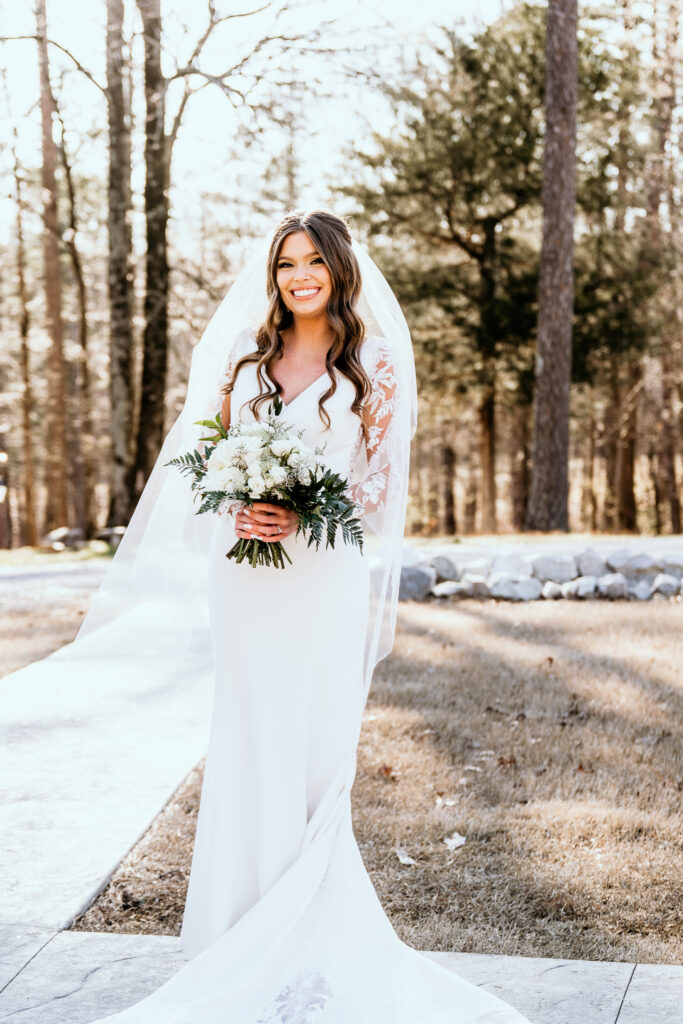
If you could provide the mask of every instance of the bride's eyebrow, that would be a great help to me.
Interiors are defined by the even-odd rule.
[[[320,254],[315,250],[308,253],[303,256],[304,259],[313,256],[319,256]],[[278,262],[282,260],[287,260],[291,262],[293,261],[293,257],[284,256],[280,256]]]

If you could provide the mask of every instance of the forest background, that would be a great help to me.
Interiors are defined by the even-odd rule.
[[[100,0],[92,4],[38,0],[31,6],[0,4],[0,91],[5,112],[0,127],[0,548],[36,543],[49,530],[67,526],[87,536],[127,523],[167,431],[182,406],[191,352],[252,242],[289,208],[328,205],[348,217],[397,292],[413,332],[420,401],[419,424],[413,450],[408,533],[450,535],[519,531],[529,526],[537,326],[542,298],[543,164],[546,116],[545,3],[460,3],[456,22],[450,4],[299,2],[244,5],[217,0],[191,7],[176,0]],[[680,0],[616,0],[579,5],[573,304],[568,456],[568,526],[577,531],[680,533],[682,410]]]

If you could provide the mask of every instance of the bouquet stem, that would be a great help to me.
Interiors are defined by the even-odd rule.
[[[277,541],[272,543],[265,542],[254,538],[240,538],[226,554],[226,558],[234,558],[238,564],[247,559],[253,568],[257,565],[273,565],[278,568],[285,568],[284,558],[292,565],[292,561],[281,542]]]

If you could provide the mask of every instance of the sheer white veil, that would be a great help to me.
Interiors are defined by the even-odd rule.
[[[192,672],[213,670],[208,630],[207,556],[217,517],[211,514],[197,515],[187,480],[165,462],[196,445],[203,431],[194,421],[215,416],[222,397],[219,393],[233,345],[246,328],[258,328],[267,312],[266,276],[271,233],[258,242],[193,350],[185,405],[168,434],[129,525],[70,651],[76,657],[81,650],[97,657],[121,658],[132,672],[144,672],[146,660],[153,659],[155,673],[166,664],[175,675],[191,657]],[[381,336],[389,348],[396,384],[387,441],[392,456],[382,471],[387,475],[384,506],[364,516],[366,543],[371,562],[371,596],[365,658],[365,696],[376,664],[392,649],[395,628],[407,497],[410,442],[417,424],[417,398],[414,360],[408,326],[393,292],[364,247],[354,239],[352,246],[361,269],[362,289],[358,309],[370,336]]]

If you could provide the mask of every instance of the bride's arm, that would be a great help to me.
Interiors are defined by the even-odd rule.
[[[385,507],[392,454],[393,431],[392,422],[396,406],[396,378],[388,346],[380,344],[374,368],[370,374],[371,392],[365,404],[364,419],[367,433],[365,447],[367,459],[367,467],[362,479],[348,488],[349,497],[359,505],[363,516],[380,511]]]

